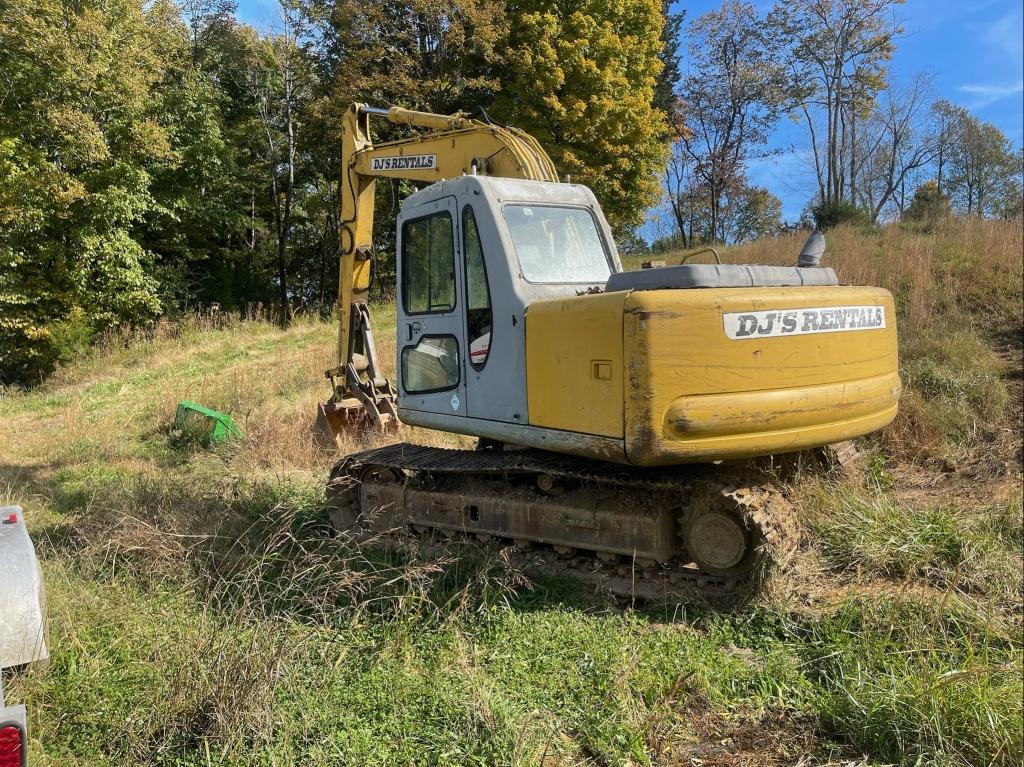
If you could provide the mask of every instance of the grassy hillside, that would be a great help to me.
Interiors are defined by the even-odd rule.
[[[42,559],[49,597],[50,665],[7,680],[10,698],[30,704],[33,758],[45,765],[371,764],[664,765],[878,764],[1012,765],[1022,760],[1021,308],[1022,238],[1018,224],[953,223],[934,231],[836,232],[827,257],[844,281],[882,284],[896,293],[907,396],[896,424],[862,443],[871,460],[862,477],[798,476],[793,488],[808,533],[805,547],[765,594],[741,610],[724,611],[700,604],[626,607],[564,579],[526,582],[492,550],[409,558],[353,549],[327,535],[322,488],[332,457],[314,449],[309,429],[335,339],[332,325],[300,322],[289,330],[214,315],[116,338],[33,392],[6,392],[0,401],[0,500],[23,504]],[[175,403],[185,397],[231,412],[245,432],[244,440],[210,451],[169,432]],[[729,260],[792,262],[803,238],[791,237],[729,251]],[[408,428],[403,438],[435,444],[459,444],[456,437]],[[393,340],[381,330],[384,359],[393,359]],[[389,311],[378,308],[376,327],[389,328]]]

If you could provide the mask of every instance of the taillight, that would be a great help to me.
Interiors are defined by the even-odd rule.
[[[14,723],[5,723],[0,726],[0,767],[25,767],[27,757],[24,731],[20,726]]]

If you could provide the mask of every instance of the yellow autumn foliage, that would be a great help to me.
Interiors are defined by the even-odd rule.
[[[666,116],[653,105],[654,91],[662,65],[659,58],[663,20],[661,0],[589,0],[569,6],[549,0],[510,3],[510,47],[503,91],[494,109],[500,118],[533,134],[550,153],[561,173],[594,189],[613,227],[620,232],[639,224],[660,193],[658,177],[665,159]]]

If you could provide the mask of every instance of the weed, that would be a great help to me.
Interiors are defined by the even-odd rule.
[[[881,490],[886,490],[891,489],[895,481],[889,470],[888,462],[885,456],[878,453],[873,453],[870,457],[867,465],[865,469],[865,481],[870,485]]]

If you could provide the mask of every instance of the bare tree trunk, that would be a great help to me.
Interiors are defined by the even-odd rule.
[[[828,198],[826,202],[830,204],[838,200],[839,195],[837,187],[838,181],[838,166],[839,116],[839,92],[837,82],[834,90],[830,87],[829,98],[828,155]]]
[[[838,178],[837,185],[839,192],[838,199],[843,200],[846,193],[846,174],[848,158],[847,112],[847,110],[840,105],[839,117],[840,119],[840,133],[838,157]]]
[[[292,205],[294,200],[296,143],[292,104],[292,86],[290,74],[286,72],[284,80],[285,84],[285,112],[287,136],[287,177],[282,226],[279,234],[278,251],[278,265],[282,319],[282,327],[287,327],[290,319],[286,275],[286,258],[288,241],[290,234]]]
[[[279,289],[279,300],[281,315],[279,322],[282,327],[287,327],[288,322],[287,301],[287,289],[285,265],[285,259],[286,239],[284,233],[284,223],[285,217],[277,178],[276,169],[271,174],[271,196],[274,207],[275,221],[275,232],[277,244],[277,265]]]
[[[709,242],[713,244],[717,241],[718,216],[719,217],[720,190],[717,184],[713,183],[709,185],[710,199],[710,213],[709,236]]]
[[[849,157],[849,197],[851,201],[856,201],[857,158],[856,109],[854,104],[850,111],[850,134]]]
[[[680,202],[679,184],[673,185],[669,170],[666,168],[665,177],[665,182],[671,209],[683,243],[683,247],[686,248],[686,234],[685,221]]]
[[[679,231],[683,247],[688,247],[687,242],[686,222],[679,199],[678,194],[672,197],[671,205],[676,223]]]
[[[819,191],[819,198],[824,202],[825,196],[825,184],[822,171],[819,153],[816,131],[809,111],[805,106],[802,108],[804,113],[811,139],[812,151],[814,157],[816,177]]]

